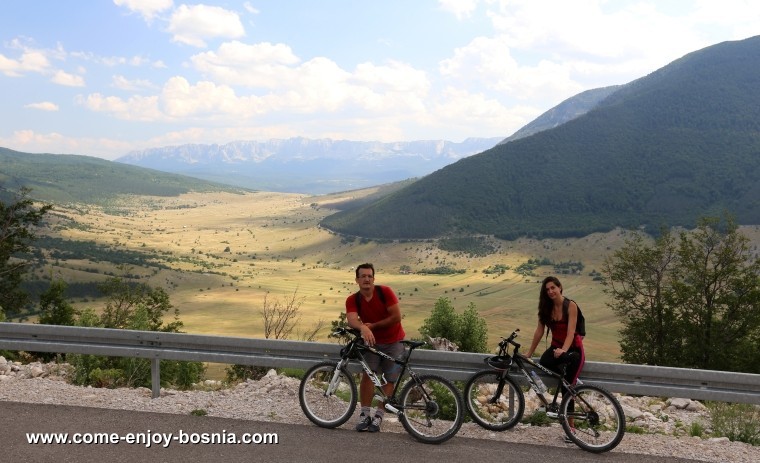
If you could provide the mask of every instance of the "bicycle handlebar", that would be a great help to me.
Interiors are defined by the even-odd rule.
[[[513,331],[508,338],[503,338],[502,336],[502,340],[499,344],[499,348],[506,348],[507,345],[511,344],[517,348],[521,345],[513,340],[517,337],[520,330],[519,331],[519,328]]]
[[[334,332],[333,330],[332,336],[353,335],[351,336],[359,337],[361,334],[360,330],[354,329],[355,328],[337,327]]]

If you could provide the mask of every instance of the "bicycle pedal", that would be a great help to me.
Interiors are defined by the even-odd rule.
[[[553,411],[546,411],[546,416],[550,418],[558,418],[558,413]]]
[[[389,412],[396,414],[400,413],[399,412],[399,410],[395,407],[390,404],[386,403],[385,405],[385,409]]]

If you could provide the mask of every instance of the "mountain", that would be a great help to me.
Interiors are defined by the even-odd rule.
[[[192,191],[219,191],[240,192],[241,189],[184,176],[133,166],[126,165],[88,156],[55,154],[36,154],[19,152],[0,147],[0,199],[7,201],[21,187],[32,188],[31,197],[38,200],[57,204],[70,203],[85,203],[105,205],[121,195],[175,196]]]
[[[618,90],[621,86],[609,86],[602,88],[587,90],[564,101],[558,105],[550,109],[506,139],[502,140],[499,144],[503,144],[512,141],[532,135],[541,131],[550,129],[556,127],[585,114],[596,106],[611,94]]]
[[[118,162],[220,182],[258,190],[317,194],[356,189],[423,176],[465,157],[485,151],[498,143],[502,138],[471,138],[459,143],[447,141],[420,141],[388,143],[322,139],[291,138],[262,141],[239,141],[221,145],[183,145],[135,151],[117,159]]]
[[[394,239],[486,234],[508,239],[518,236],[555,237],[579,236],[620,227],[694,226],[698,218],[730,212],[740,224],[760,224],[760,91],[760,36],[740,41],[721,43],[689,54],[646,76],[620,87],[586,113],[551,129],[498,145],[488,151],[458,161],[370,205],[337,213],[323,220],[323,226],[342,233],[368,237]]]

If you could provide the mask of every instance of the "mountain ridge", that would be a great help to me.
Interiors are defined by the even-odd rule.
[[[214,183],[193,178],[125,164],[121,164],[99,158],[80,155],[40,153],[24,153],[0,147],[0,163],[3,167],[0,173],[0,199],[9,200],[13,197],[13,193],[22,187],[32,188],[30,196],[38,200],[55,203],[85,203],[105,205],[122,195],[175,196],[192,191],[223,191],[239,193],[244,189],[218,183]]]
[[[720,43],[689,54],[652,73],[617,89],[587,112],[554,128],[503,144],[450,165],[370,205],[338,213],[323,220],[323,226],[339,233],[382,239],[414,239],[483,234],[511,240],[519,236],[550,237],[583,236],[593,232],[642,227],[654,231],[663,226],[694,226],[699,216],[731,213],[740,224],[760,224],[760,132],[760,40],[760,36],[740,41]]]
[[[469,138],[459,143],[443,140],[425,140],[405,142],[371,142],[294,137],[289,139],[273,139],[261,141],[237,141],[224,144],[189,144],[134,151],[115,160],[118,162],[216,181],[223,180],[232,185],[269,191],[320,194],[379,185],[424,176],[457,160],[483,151],[496,145],[502,138]]]

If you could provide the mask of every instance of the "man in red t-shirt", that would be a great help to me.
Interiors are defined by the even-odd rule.
[[[397,295],[388,287],[374,284],[375,271],[372,263],[364,263],[356,268],[356,282],[359,287],[358,295],[352,294],[346,300],[346,315],[348,326],[360,330],[365,343],[394,358],[400,358],[404,352],[404,346],[400,341],[404,339],[405,333],[401,324],[401,315]],[[368,375],[363,372],[360,387],[360,397],[361,409],[360,420],[356,427],[357,431],[379,432],[384,414],[384,404],[379,404],[374,416],[371,416],[371,406],[374,394],[374,385]],[[399,365],[369,352],[365,357],[371,369],[378,374],[383,374],[387,382],[383,387],[385,394],[390,396],[401,370]]]

